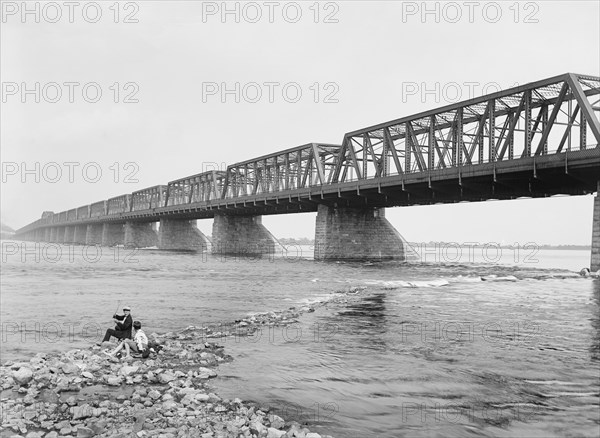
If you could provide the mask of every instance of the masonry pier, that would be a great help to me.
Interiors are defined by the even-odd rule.
[[[592,231],[591,260],[590,269],[593,272],[600,270],[600,180],[598,183],[598,190],[595,197],[594,202],[593,214]]]
[[[74,226],[65,226],[64,229],[63,235],[62,242],[58,242],[60,243],[69,244],[74,242],[74,238],[75,228]]]
[[[274,255],[276,251],[282,250],[281,246],[275,238],[262,223],[262,216],[248,216],[228,215],[220,213],[216,213],[214,217],[212,237],[212,254],[248,256],[267,254]]]
[[[197,227],[195,220],[181,220],[161,219],[158,237],[158,245],[159,249],[170,250],[178,250],[207,251],[211,245],[210,241]]]
[[[415,254],[406,241],[385,217],[385,210],[381,208],[353,208],[330,206],[321,204],[318,209],[315,232],[315,260],[340,259],[393,259],[404,260],[417,258]]]
[[[72,243],[77,244],[85,245],[86,243],[87,226],[85,225],[75,225],[74,227]]]
[[[156,222],[126,222],[124,228],[124,246],[130,248],[144,248],[153,247],[158,245],[158,236],[155,227]]]
[[[110,247],[111,246],[119,245],[123,245],[125,241],[124,225],[121,223],[114,223],[109,222],[102,224],[102,230],[101,245]]]
[[[103,228],[103,224],[89,224],[86,229],[85,240],[85,245],[102,245]]]

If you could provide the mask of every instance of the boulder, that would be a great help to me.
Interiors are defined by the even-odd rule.
[[[17,370],[13,371],[12,376],[16,383],[20,385],[25,385],[31,381],[33,377],[33,371],[29,368],[25,367],[21,367]]]
[[[276,429],[272,427],[269,427],[267,433],[267,438],[281,438],[284,434],[285,436],[286,432],[281,430]]]

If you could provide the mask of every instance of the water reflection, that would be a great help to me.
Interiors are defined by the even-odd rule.
[[[333,323],[345,331],[339,334],[343,336],[346,335],[360,338],[363,342],[360,344],[369,350],[384,351],[388,348],[385,339],[388,329],[386,311],[386,293],[377,293],[366,297],[350,305],[347,310],[340,311],[333,319]]]

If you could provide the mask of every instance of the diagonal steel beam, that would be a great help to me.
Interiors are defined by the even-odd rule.
[[[543,132],[539,143],[535,153],[536,156],[541,154],[547,139],[551,130],[553,126],[565,96],[570,86],[565,82],[562,87],[557,101],[554,105],[552,112]]]
[[[567,80],[572,91],[589,125],[591,130],[595,137],[597,144],[600,144],[600,121],[595,116],[594,111],[583,90],[576,75],[569,73],[567,76]]]

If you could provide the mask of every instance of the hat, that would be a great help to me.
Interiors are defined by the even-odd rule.
[[[136,329],[140,329],[141,327],[141,323],[140,321],[136,321],[133,323],[133,327]]]
[[[132,309],[128,306],[124,306],[123,309],[125,311],[129,311]]]

